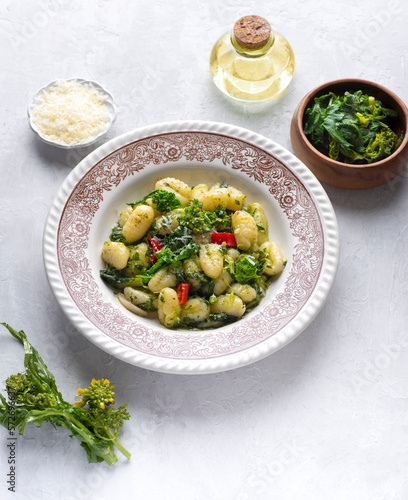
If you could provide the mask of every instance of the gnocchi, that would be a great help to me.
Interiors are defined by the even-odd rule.
[[[187,324],[199,324],[205,322],[209,318],[210,312],[210,305],[208,301],[201,297],[193,297],[188,299],[182,307],[180,315],[180,319],[182,323]]]
[[[102,250],[102,258],[105,262],[113,267],[118,270],[121,270],[126,267],[129,257],[130,253],[128,248],[122,242],[116,242],[108,241],[104,243]]]
[[[224,260],[219,245],[211,243],[206,245],[201,245],[199,253],[199,258],[200,266],[204,273],[210,278],[215,279],[219,278],[222,272]]]
[[[165,327],[170,328],[177,326],[181,310],[178,298],[177,293],[173,288],[165,287],[167,288],[162,289],[159,295],[158,300],[158,316],[160,321]]]
[[[257,293],[256,289],[249,285],[247,284],[235,283],[228,287],[228,291],[229,293],[233,293],[241,298],[244,303],[249,303],[257,299]]]
[[[154,211],[152,207],[147,205],[137,205],[131,213],[123,226],[122,231],[123,237],[126,243],[131,243],[135,242],[139,240],[144,236],[151,225],[154,219]]]
[[[131,287],[125,287],[123,293],[125,298],[131,303],[146,311],[153,310],[158,310],[158,300],[156,295],[147,293],[143,290],[135,289]]]
[[[217,296],[221,295],[229,286],[232,283],[233,279],[231,274],[227,269],[223,269],[220,275],[217,279],[214,280],[214,294]]]
[[[179,179],[168,177],[157,181],[152,191],[140,201],[128,204],[120,214],[117,225],[112,229],[109,240],[102,245],[101,257],[106,267],[100,271],[102,279],[117,292],[118,300],[129,312],[150,318],[156,316],[163,326],[170,329],[179,328],[199,329],[216,328],[238,320],[260,303],[270,282],[283,272],[286,262],[277,242],[269,241],[268,230],[268,220],[261,204],[255,202],[245,206],[246,194],[234,186],[218,183],[211,186],[201,184],[191,187]]]
[[[167,267],[161,269],[156,273],[153,276],[148,282],[148,287],[150,291],[154,293],[158,293],[162,291],[162,289],[169,287],[175,287],[177,284],[177,278],[175,274],[171,273]]]
[[[186,259],[183,263],[183,270],[189,284],[195,290],[199,290],[201,281],[201,268],[200,268],[197,256],[193,256]]]
[[[129,251],[129,257],[126,268],[124,272],[127,275],[131,276],[143,273],[147,268],[149,264],[149,254],[150,254],[148,246],[146,243],[143,242],[136,245],[128,245],[127,247]]]
[[[279,246],[276,242],[266,242],[261,246],[261,250],[265,250],[267,258],[264,268],[264,273],[270,276],[274,276],[280,274],[283,270],[285,264],[284,261],[283,255]]]
[[[250,215],[254,218],[257,228],[257,243],[260,245],[264,243],[269,240],[268,233],[268,221],[265,213],[262,207],[259,203],[254,203],[247,206],[247,210]]]
[[[216,313],[223,313],[229,316],[240,318],[244,314],[246,309],[244,304],[241,298],[237,295],[233,293],[228,294],[220,295],[216,301],[211,305],[211,312]]]
[[[232,216],[232,227],[238,249],[243,250],[249,250],[257,241],[258,237],[258,233],[257,226],[255,220],[251,214],[244,211],[240,210],[235,212]]]
[[[238,189],[232,186],[228,186],[228,200],[226,208],[229,210],[234,211],[241,210],[245,201],[246,197],[247,196]]]
[[[209,194],[209,189],[207,185],[203,184],[198,184],[198,185],[192,188],[191,195],[192,199],[196,199],[203,204],[202,205],[203,210],[210,211],[213,206],[212,200],[210,199]]]

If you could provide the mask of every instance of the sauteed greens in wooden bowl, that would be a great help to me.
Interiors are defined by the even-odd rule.
[[[367,164],[379,161],[391,155],[402,142],[403,134],[397,135],[392,128],[392,123],[398,116],[396,111],[383,106],[382,102],[359,90],[352,93],[347,91],[342,96],[331,92],[314,99],[314,104],[306,110],[306,121],[304,129],[305,134],[313,144],[317,148],[334,160],[354,164]]]

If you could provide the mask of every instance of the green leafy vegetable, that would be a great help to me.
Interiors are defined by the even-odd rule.
[[[161,241],[162,249],[155,253],[157,260],[153,265],[146,270],[137,270],[138,276],[130,276],[126,275],[126,270],[118,271],[110,266],[100,271],[100,275],[103,280],[111,286],[117,289],[122,289],[126,287],[140,287],[147,284],[151,277],[161,269],[186,259],[199,251],[199,245],[194,242],[193,235],[209,232],[214,228],[221,229],[226,228],[231,230],[231,217],[221,205],[213,212],[203,210],[201,201],[193,200],[185,207],[184,214],[178,217],[179,226],[170,234],[163,237]],[[164,193],[173,194],[163,190],[156,190],[143,199],[146,200],[152,193],[156,193],[160,194]],[[179,202],[176,197],[177,204]],[[127,269],[129,272],[129,265]]]
[[[116,289],[123,289],[126,287],[142,287],[146,281],[150,280],[150,277],[144,279],[144,275],[141,274],[134,276],[129,277],[124,275],[124,271],[120,271],[108,265],[107,264],[106,268],[100,271],[100,276],[105,282],[111,286]]]
[[[235,268],[235,278],[237,282],[243,284],[247,283],[252,280],[256,279],[258,276],[258,263],[254,256],[250,255],[243,255],[237,262]]]
[[[130,416],[124,405],[114,410],[114,388],[107,379],[92,380],[89,389],[78,389],[78,394],[83,398],[74,405],[65,401],[57,387],[54,376],[49,370],[36,349],[31,345],[23,331],[17,331],[5,323],[1,323],[24,347],[25,352],[24,363],[26,372],[12,375],[6,380],[6,390],[8,394],[9,401],[0,393],[0,424],[10,430],[10,426],[18,429],[20,434],[24,436],[26,427],[30,422],[39,427],[45,422],[49,422],[55,427],[65,427],[80,441],[87,454],[89,462],[106,462],[111,465],[117,462],[115,447],[129,459],[131,454],[120,444],[117,437],[124,420],[128,420]]]
[[[169,266],[186,259],[198,252],[199,247],[190,236],[185,234],[183,228],[179,228],[167,238],[163,240],[165,242],[163,247],[160,251],[156,252],[157,261],[149,268],[136,276],[126,276],[127,267],[123,270],[117,270],[108,265],[100,273],[101,278],[112,287],[118,289],[123,289],[126,287],[142,287],[147,284],[154,274],[164,267]]]
[[[161,189],[159,189],[151,192],[141,200],[135,203],[128,203],[133,207],[146,202],[150,198],[151,198],[156,210],[162,213],[167,213],[173,210],[178,208],[182,208],[182,203],[178,199],[175,194],[169,191]]]
[[[195,325],[202,329],[207,329],[216,328],[220,326],[236,322],[239,318],[237,316],[233,316],[222,312],[217,312],[219,313],[214,313],[210,314],[208,318],[203,322]]]
[[[226,228],[231,230],[231,215],[228,214],[223,206],[219,205],[214,212],[203,210],[203,204],[199,200],[195,199],[188,203],[184,210],[184,215],[178,219],[180,226],[186,228],[190,234],[197,234],[210,232],[214,229],[219,231]]]
[[[233,273],[237,282],[243,284],[249,283],[256,288],[258,287],[262,287],[262,285],[259,281],[262,277],[267,256],[264,250],[259,250],[259,249],[250,254],[242,254],[235,264]]]
[[[180,261],[186,259],[198,251],[199,247],[191,238],[190,240],[186,241],[184,246],[178,247],[173,250],[169,247],[171,246],[166,246],[161,250],[155,254],[158,260],[152,267],[147,270],[145,274],[149,279],[157,272],[162,268],[170,265]]]
[[[122,229],[119,224],[113,228],[111,233],[110,236],[110,240],[116,242],[125,242],[125,239],[122,233]]]
[[[169,235],[165,236],[162,242],[162,249],[156,253],[157,261],[153,266],[146,271],[145,275],[149,277],[153,276],[157,271],[164,267],[186,259],[199,251],[199,245],[195,243],[192,236],[196,234],[200,234],[211,231],[215,226],[217,229],[227,227],[231,228],[231,216],[227,214],[225,208],[219,205],[215,212],[202,210],[202,203],[195,199],[188,203],[184,210],[184,214],[178,218],[179,226]]]
[[[385,108],[380,101],[371,96],[364,94],[361,90],[353,93],[346,92],[341,97],[331,92],[315,99],[314,105],[306,110],[307,118],[304,129],[306,135],[316,147],[333,159],[341,162],[355,164],[369,164],[385,158],[393,153],[399,145],[402,139],[390,128],[389,123],[398,116],[395,111]]]

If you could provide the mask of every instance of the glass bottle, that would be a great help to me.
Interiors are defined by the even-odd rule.
[[[292,79],[295,67],[295,57],[289,42],[280,34],[272,31],[269,22],[260,16],[244,16],[236,22],[232,31],[226,33],[217,41],[212,50],[210,58],[210,69],[215,85],[224,93],[237,100],[244,101],[269,101],[279,98],[286,90]]]

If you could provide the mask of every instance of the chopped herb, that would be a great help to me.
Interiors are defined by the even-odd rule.
[[[190,201],[184,211],[184,215],[178,219],[180,226],[187,228],[192,234],[197,234],[209,232],[213,230],[231,229],[231,217],[222,205],[219,205],[214,212],[203,210],[203,203],[195,199]]]

